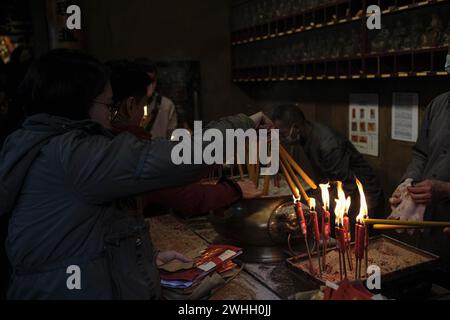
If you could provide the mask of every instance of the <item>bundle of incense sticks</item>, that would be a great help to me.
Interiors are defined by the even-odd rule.
[[[315,190],[317,189],[317,185],[315,183],[303,170],[296,162],[293,158],[286,150],[281,144],[280,147],[280,159],[282,159],[285,163],[289,163],[289,164],[302,178],[311,188]]]
[[[317,185],[315,183],[298,164],[282,145],[280,145],[279,155],[280,161],[280,166],[285,176],[291,190],[297,189],[306,203],[309,203],[309,197],[305,191],[297,175],[297,174],[313,189],[317,189]],[[238,168],[241,181],[244,179],[244,166],[245,165],[249,179],[254,182],[257,188],[259,184],[260,172],[259,152],[257,152],[257,159],[256,164],[252,164],[250,160],[249,146],[247,143],[245,147],[246,152],[244,165],[240,164],[238,162]],[[268,195],[270,191],[270,176],[264,176],[263,195]],[[278,174],[273,177],[274,181],[274,186],[280,188],[279,178]],[[268,150],[272,150],[269,142],[268,146]],[[298,195],[293,191],[292,192],[298,199]],[[267,156],[271,157],[271,153]],[[259,144],[257,148],[259,151]]]
[[[317,189],[317,185],[314,182],[301,168],[284,148],[284,147],[280,145],[280,163],[282,171],[285,176],[287,181],[292,181],[293,186],[290,185],[292,191],[294,185],[300,192],[302,199],[308,203],[309,201],[309,197],[306,193],[297,176],[296,173],[300,175],[305,182],[313,189]],[[294,196],[296,194],[293,192]],[[295,197],[298,198],[298,196]]]
[[[450,221],[424,221],[396,220],[374,219],[364,219],[364,223],[371,225],[383,225],[387,226],[410,227],[429,228],[438,227],[445,228],[450,227]]]

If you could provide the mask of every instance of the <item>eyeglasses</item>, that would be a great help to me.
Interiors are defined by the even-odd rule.
[[[107,106],[109,108],[110,112],[116,111],[120,106],[120,102],[112,102],[108,103],[96,100],[95,100],[92,102],[99,104]]]
[[[111,120],[114,120],[116,117],[117,116],[120,105],[120,102],[110,102],[108,103],[96,100],[93,101],[93,102],[98,104],[107,106],[111,115]]]

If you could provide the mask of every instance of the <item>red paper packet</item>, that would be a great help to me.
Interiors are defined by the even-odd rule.
[[[356,283],[352,284],[349,280],[345,279],[341,283],[338,289],[334,290],[328,287],[326,288],[324,296],[324,300],[371,300],[373,294],[368,291],[361,283]]]

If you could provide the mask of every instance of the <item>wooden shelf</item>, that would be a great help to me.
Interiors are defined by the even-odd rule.
[[[231,34],[232,46],[243,45],[283,37],[313,30],[331,27],[347,23],[356,22],[364,22],[361,17],[366,17],[366,9],[362,0],[341,0],[332,4],[324,5],[314,8],[296,13],[286,17],[266,22],[266,23],[235,31]],[[389,1],[379,0],[373,0],[371,1],[366,1],[366,4],[375,4],[380,5],[383,15],[398,13],[434,5],[450,2],[449,0],[393,0]]]
[[[447,47],[394,50],[379,52],[370,52],[370,44],[369,33],[365,25],[365,8],[372,4],[379,5],[384,15],[404,12],[429,7],[440,4],[445,4],[446,13],[449,9],[450,0],[342,0],[332,4],[324,5],[281,19],[264,24],[267,34],[240,40],[238,44],[249,43],[267,40],[267,44],[261,46],[266,53],[256,60],[260,45],[234,47],[237,53],[243,53],[244,59],[240,58],[235,60],[240,66],[233,69],[233,79],[237,82],[299,81],[309,80],[362,79],[440,76],[448,76],[443,70],[443,64],[446,59]],[[320,58],[296,61],[295,57],[299,58],[298,49],[291,45],[285,45],[289,42],[296,43],[302,39],[292,38],[271,42],[271,40],[299,33],[322,28],[332,28],[344,23],[350,23],[354,21],[360,21],[356,28],[361,30],[361,47],[353,51],[353,57],[343,56],[341,51],[339,57]],[[336,19],[332,21],[327,21],[332,15]],[[275,29],[280,27],[281,20],[283,24],[281,29]],[[298,20],[302,22],[301,26],[297,25]],[[441,10],[438,6],[432,10]],[[361,14],[361,8],[364,8],[364,14]],[[291,24],[287,23],[287,19],[291,19]],[[342,28],[340,32],[335,34],[342,34]],[[354,25],[350,29],[355,30]],[[308,17],[312,17],[311,22]]]
[[[262,82],[270,82],[293,81],[301,81],[310,80],[308,81],[317,80],[334,80],[338,79],[343,80],[366,79],[371,79],[384,78],[382,79],[391,78],[402,78],[421,77],[444,76],[449,76],[445,71],[445,74],[442,73],[429,71],[429,72],[414,73],[406,74],[398,73],[400,74],[390,74],[376,75],[354,76],[341,76],[337,77],[333,76],[300,77],[296,78],[273,78],[269,79],[253,78],[234,78],[233,81],[235,83]]]
[[[243,68],[235,68],[233,71],[233,82],[260,82],[283,81],[306,81],[311,80],[362,79],[416,77],[445,76],[449,75],[443,69],[443,63],[447,54],[447,47],[440,47],[438,48],[425,48],[414,50],[406,50],[394,52],[387,52],[379,54],[371,54],[366,56],[345,58],[316,60],[297,62],[281,65],[275,65],[255,66]]]
[[[339,7],[345,5],[349,8],[351,3],[359,3],[360,7],[358,11],[363,10],[362,1],[358,0],[339,0],[332,4],[323,5],[307,10],[300,11],[289,16],[266,22],[266,23],[239,30],[232,32],[232,46],[252,43],[286,36],[323,28],[330,27],[342,24],[361,20],[364,11],[360,12],[359,16],[353,15],[347,15],[339,14]]]

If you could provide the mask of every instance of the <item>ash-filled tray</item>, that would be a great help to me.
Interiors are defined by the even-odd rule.
[[[439,257],[433,254],[414,247],[384,235],[371,238],[369,244],[368,265],[375,265],[381,268],[381,273],[382,281],[387,281],[422,271],[437,263]],[[326,264],[326,269],[321,276],[317,273],[318,267],[317,255],[314,255],[312,260],[315,274],[310,273],[309,260],[307,254],[287,259],[287,264],[294,271],[307,276],[315,282],[322,285],[327,281],[336,282],[340,282],[339,261],[339,255],[336,248],[332,248],[327,251]],[[354,244],[352,244],[351,256],[353,265],[353,272],[347,266],[347,277],[351,280],[355,279],[355,259],[353,253]],[[366,273],[363,269],[361,273],[363,280]],[[365,268],[365,261],[363,260],[362,267]]]

